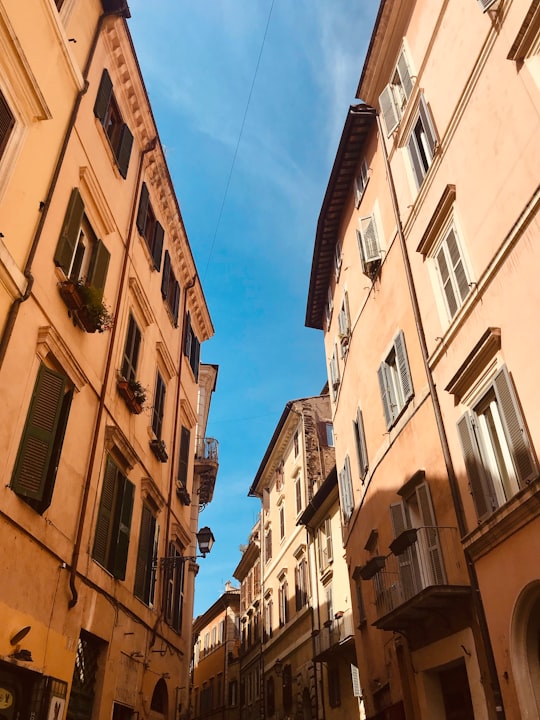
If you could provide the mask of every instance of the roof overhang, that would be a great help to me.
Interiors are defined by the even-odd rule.
[[[376,111],[371,107],[362,103],[350,106],[318,220],[312,264],[305,322],[306,326],[323,330],[323,319],[330,277],[332,272],[334,251],[339,234],[343,212],[353,189],[353,182],[358,164],[369,132],[376,117]]]

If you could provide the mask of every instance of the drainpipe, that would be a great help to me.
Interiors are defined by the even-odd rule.
[[[392,204],[404,265],[417,333],[435,417],[458,526],[460,537],[463,538],[467,531],[465,517],[442,414],[438,394],[429,363],[429,355],[407,247],[402,224],[393,177],[387,153],[380,116],[377,112],[377,121]],[[474,564],[469,552],[463,547],[472,595],[473,603],[485,652],[490,685],[493,695],[497,720],[505,720],[505,714],[492,646]]]
[[[87,78],[104,22],[110,16],[122,16],[126,10],[120,9],[115,11],[106,11],[99,17],[87,60],[83,72],[84,85],[77,95],[68,123],[66,131],[44,205],[41,210],[37,228],[28,255],[23,273],[27,281],[27,285],[24,294],[14,300],[9,310],[5,325],[0,338],[0,369],[2,366],[21,305],[31,297],[34,280],[32,273],[32,266],[42,233],[67,149],[82,100],[88,89],[89,85]]]

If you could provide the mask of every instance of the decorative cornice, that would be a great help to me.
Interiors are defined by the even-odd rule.
[[[445,388],[446,391],[455,396],[457,404],[484,368],[501,348],[501,332],[500,328],[488,328],[473,348]]]
[[[141,495],[144,500],[149,501],[154,505],[157,512],[161,511],[165,504],[165,500],[155,482],[149,477],[143,477],[141,481]]]
[[[156,350],[162,365],[169,381],[177,374],[177,369],[174,363],[173,359],[166,346],[161,340],[156,343]]]
[[[129,280],[129,286],[133,299],[136,303],[146,327],[152,324],[154,320],[152,309],[140,284],[136,277],[130,275]]]
[[[36,351],[41,360],[45,360],[46,356],[50,353],[54,356],[73,384],[76,391],[80,391],[85,385],[89,384],[89,380],[85,373],[68,346],[55,329],[51,326],[43,326],[38,329],[37,347]]]
[[[127,439],[123,432],[116,426],[107,425],[105,431],[105,447],[109,450],[113,450],[113,448],[120,454],[124,461],[125,466],[128,471],[132,470],[135,465],[138,461],[138,455]]]

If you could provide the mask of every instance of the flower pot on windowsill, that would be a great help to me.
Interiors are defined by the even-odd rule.
[[[158,460],[163,463],[167,462],[168,456],[165,444],[163,440],[154,439],[150,442],[150,446],[152,451]]]
[[[68,280],[59,283],[59,291],[62,298],[68,309],[75,312],[80,310],[83,307],[84,303],[80,293],[78,284],[70,280]]]
[[[125,380],[124,378],[117,379],[117,389],[131,413],[136,414],[141,414],[143,407],[146,397],[144,391],[138,382]]]
[[[89,333],[102,332],[111,329],[113,322],[113,317],[102,300],[102,292],[93,286],[85,284],[82,280],[75,282],[71,280],[67,280],[59,284],[60,293],[68,309],[70,317],[84,330]]]
[[[181,502],[185,505],[189,506],[191,503],[191,499],[190,495],[187,490],[187,489],[183,484],[179,483],[176,489],[177,495]]]

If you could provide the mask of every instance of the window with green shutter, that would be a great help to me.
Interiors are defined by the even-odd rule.
[[[195,381],[198,382],[199,365],[200,355],[200,343],[192,327],[190,314],[188,312],[186,319],[184,339],[184,352],[188,359],[195,378]]]
[[[178,563],[172,563],[168,564],[165,570],[165,580],[164,584],[165,600],[165,615],[166,621],[176,632],[181,633],[182,627],[184,603],[184,575],[185,563],[179,561]],[[175,558],[180,558],[182,554],[178,547],[173,542],[169,543],[168,557]]]
[[[129,382],[136,380],[139,353],[141,342],[141,332],[132,314],[129,315],[128,327],[124,349],[121,368],[121,376]]]
[[[39,513],[44,512],[51,502],[60,457],[73,393],[73,389],[69,387],[67,378],[62,374],[41,364],[37,377],[11,480],[10,487]]]
[[[161,262],[164,237],[164,229],[157,220],[150,202],[149,193],[147,185],[143,182],[141,190],[136,224],[139,232],[144,238],[153,260],[154,267],[158,272],[161,267]]]
[[[157,439],[161,439],[163,420],[166,389],[165,383],[160,373],[157,371],[152,416],[152,429]]]
[[[92,556],[96,561],[110,572],[117,579],[125,579],[134,495],[134,485],[123,474],[108,455],[105,470],[96,526]]]
[[[183,426],[182,426],[181,430],[179,458],[178,479],[179,484],[184,487],[187,487],[189,461],[190,445],[190,440],[191,434],[189,429]]]
[[[133,142],[133,135],[122,118],[119,107],[113,92],[113,84],[107,69],[104,69],[102,75],[94,107],[94,114],[101,124],[107,136],[121,176],[126,179]]]
[[[141,519],[137,557],[134,592],[135,595],[149,606],[153,606],[156,576],[156,567],[158,551],[159,527],[155,517],[151,510],[143,504]]]

